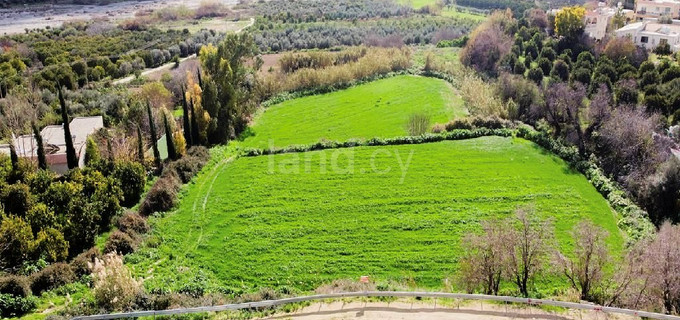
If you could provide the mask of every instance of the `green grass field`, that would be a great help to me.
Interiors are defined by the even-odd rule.
[[[145,277],[147,289],[181,290],[194,285],[205,286],[210,290],[254,290],[258,287],[291,288],[296,291],[308,291],[323,283],[342,278],[355,279],[362,275],[369,275],[377,281],[409,282],[421,288],[442,289],[444,279],[455,276],[462,236],[478,229],[484,219],[508,217],[518,206],[533,205],[542,217],[554,219],[559,245],[566,247],[571,241],[568,231],[582,219],[590,219],[609,231],[608,243],[614,252],[621,252],[623,239],[616,225],[616,218],[606,202],[583,176],[572,171],[563,161],[524,139],[488,137],[470,140],[386,147],[367,147],[239,159],[231,163],[223,161],[204,170],[185,191],[179,209],[165,217],[153,219],[154,227],[149,246],[126,258],[137,275]],[[555,288],[566,288],[567,283],[541,278],[540,289],[549,292]]]
[[[317,142],[321,139],[337,140],[342,141],[352,138],[390,137],[407,135],[407,121],[413,113],[423,113],[430,116],[431,123],[443,123],[453,118],[467,115],[462,100],[447,82],[437,79],[414,76],[397,76],[354,87],[349,89],[322,95],[311,96],[287,101],[270,107],[255,119],[251,132],[254,135],[245,139],[241,145],[249,147],[268,147],[270,142],[275,146],[282,147],[294,144],[305,144]]]

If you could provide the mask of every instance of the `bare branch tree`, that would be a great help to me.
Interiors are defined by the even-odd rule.
[[[486,294],[498,294],[500,284],[504,267],[503,266],[505,259],[507,236],[506,227],[503,222],[495,220],[482,223],[483,232],[480,234],[473,234],[466,236],[463,242],[463,247],[465,254],[460,263],[461,269],[461,279],[468,292],[473,292],[480,288]]]
[[[552,225],[550,221],[543,221],[538,218],[533,207],[521,208],[516,210],[516,216],[504,228],[508,228],[514,224],[515,228],[510,230],[507,245],[509,250],[506,264],[509,274],[523,296],[528,297],[529,285],[536,273],[540,272],[545,264],[544,262],[549,253],[551,245],[551,239],[553,239]]]
[[[556,264],[562,271],[567,278],[572,287],[580,292],[581,299],[588,300],[592,298],[592,292],[593,288],[601,284],[604,278],[604,273],[603,269],[609,260],[609,253],[605,241],[608,235],[606,231],[595,225],[590,220],[584,220],[576,226],[572,232],[574,240],[574,250],[571,257],[567,257],[558,251],[556,254]]]

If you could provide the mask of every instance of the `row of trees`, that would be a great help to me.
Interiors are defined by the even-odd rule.
[[[540,219],[532,208],[519,208],[513,217],[501,220],[493,220],[482,222],[482,233],[468,235],[462,243],[465,254],[461,262],[461,279],[468,291],[496,295],[503,290],[504,283],[511,284],[521,295],[529,296],[534,281],[540,275],[559,277],[565,279],[582,300],[594,301],[607,306],[620,306],[639,310],[643,309],[669,313],[680,313],[680,226],[673,226],[668,223],[663,224],[655,237],[640,242],[625,253],[625,259],[621,262],[611,253],[607,243],[608,233],[588,220],[575,225],[571,233],[571,245],[564,254],[558,250],[550,221]]]
[[[332,22],[321,24],[298,25],[294,24],[276,24],[270,29],[254,32],[255,41],[260,50],[264,52],[270,51],[275,52],[317,48],[326,49],[338,46],[355,46],[365,44],[370,45],[395,46],[428,44],[450,39],[440,39],[441,31],[445,30],[455,35],[452,39],[467,33],[478,23],[474,20],[461,18],[456,19],[426,16],[393,20],[375,21],[364,21],[350,25],[340,22]],[[259,21],[258,24],[266,22]]]
[[[461,62],[490,77],[496,77],[496,91],[503,104],[500,115],[530,123],[577,147],[583,157],[592,159],[626,188],[649,213],[653,221],[659,226],[666,218],[677,222],[680,217],[680,207],[677,200],[680,196],[680,182],[677,177],[677,160],[670,153],[676,142],[663,131],[674,120],[672,108],[668,106],[677,93],[672,89],[680,74],[680,69],[667,62],[656,64],[648,60],[645,50],[637,47],[628,39],[611,39],[595,47],[583,34],[582,8],[563,8],[555,19],[546,18],[531,11],[517,21],[508,13],[496,13],[473,33],[461,56]],[[557,38],[551,37],[541,25],[553,19]]]

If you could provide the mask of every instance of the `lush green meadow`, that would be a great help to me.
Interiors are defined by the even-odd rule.
[[[246,138],[242,145],[250,147],[268,147],[271,142],[275,146],[282,147],[294,144],[308,144],[324,139],[344,141],[353,138],[390,137],[407,135],[407,121],[413,113],[423,113],[429,115],[432,125],[436,122],[443,123],[453,118],[467,115],[461,99],[447,82],[437,79],[409,75],[393,77],[358,86],[345,90],[291,100],[272,106],[256,118],[249,132],[254,135]]]
[[[378,281],[392,281],[435,289],[442,288],[444,279],[455,276],[462,237],[480,229],[480,222],[486,219],[508,217],[519,206],[533,205],[542,217],[553,219],[559,244],[565,249],[571,241],[569,232],[581,219],[590,219],[610,232],[608,242],[614,252],[620,252],[624,240],[616,225],[617,220],[607,203],[583,176],[572,171],[563,161],[525,140],[513,138],[488,137],[469,140],[385,147],[366,147],[237,159],[232,162],[220,160],[206,170],[186,189],[179,208],[165,217],[154,219],[153,233],[147,247],[127,258],[137,275],[145,277],[148,289],[189,291],[194,285],[225,292],[254,290],[258,287],[289,288],[300,291],[310,290],[331,280],[369,275]],[[550,279],[541,279],[541,290],[567,287],[567,283],[555,283]]]

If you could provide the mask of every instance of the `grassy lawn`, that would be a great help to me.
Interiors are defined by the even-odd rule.
[[[390,137],[407,135],[407,121],[413,113],[423,113],[429,115],[432,124],[438,122],[443,123],[453,118],[466,115],[462,100],[453,90],[447,82],[437,79],[414,76],[398,76],[373,82],[348,89],[327,94],[311,96],[287,101],[270,107],[255,119],[250,136],[243,141],[242,145],[253,147],[267,147],[271,140],[275,146],[287,146],[293,144],[306,144],[316,142],[323,138],[333,140],[346,140],[352,138]]]
[[[487,17],[483,15],[457,9],[456,7],[447,7],[442,10],[441,15],[447,17],[459,18],[463,18],[475,20],[480,22],[485,21]]]
[[[413,8],[418,9],[424,7],[428,5],[432,5],[437,3],[437,0],[399,0],[396,2],[406,5],[411,5]]]
[[[323,283],[342,278],[356,279],[362,275],[369,275],[378,282],[393,281],[430,289],[442,289],[444,279],[455,276],[463,236],[480,229],[480,222],[486,219],[508,217],[518,206],[533,205],[543,218],[553,218],[559,245],[566,248],[570,242],[569,232],[581,219],[590,219],[610,232],[608,243],[615,253],[622,250],[622,236],[616,225],[616,218],[606,202],[583,176],[572,171],[563,161],[524,139],[486,137],[470,140],[386,147],[366,147],[240,159],[208,168],[185,190],[180,208],[164,217],[152,219],[154,244],[126,258],[137,275],[145,277],[147,289],[180,290],[196,284],[215,291],[254,290],[259,287],[288,288],[298,292],[311,290]],[[540,279],[539,289],[547,295],[568,285],[554,278]]]

